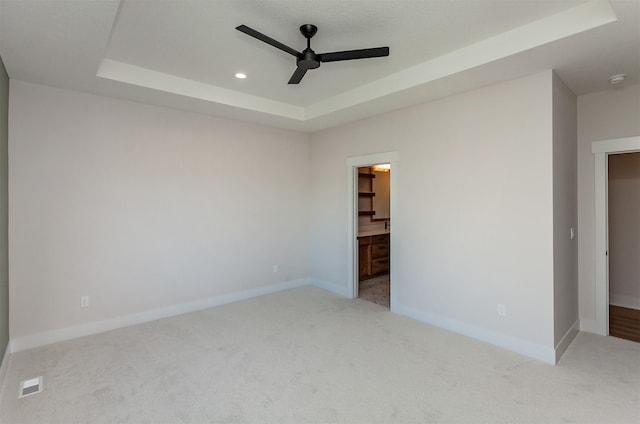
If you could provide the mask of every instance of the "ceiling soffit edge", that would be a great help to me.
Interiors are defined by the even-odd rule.
[[[304,107],[248,94],[105,58],[101,62],[97,73],[98,77],[218,104],[276,116],[300,122],[310,121],[349,108],[441,79],[516,54],[616,21],[617,17],[608,0],[594,0],[539,20],[432,59],[372,82]]]

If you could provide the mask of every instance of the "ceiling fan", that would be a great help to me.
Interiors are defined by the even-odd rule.
[[[306,72],[310,69],[315,69],[319,67],[321,63],[339,61],[359,59],[381,57],[389,56],[389,47],[380,47],[316,54],[310,47],[310,39],[317,33],[317,26],[310,24],[305,24],[300,27],[300,31],[307,40],[307,48],[300,52],[261,33],[245,25],[241,25],[235,28],[244,33],[268,44],[292,55],[296,57],[297,67],[287,84],[299,84]]]

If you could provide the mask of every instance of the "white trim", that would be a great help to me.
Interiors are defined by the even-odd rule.
[[[346,286],[340,285],[330,282],[322,280],[315,279],[311,279],[309,284],[320,289],[328,291],[346,298],[352,298],[349,288]]]
[[[98,68],[97,77],[148,88],[187,97],[245,109],[300,121],[305,121],[305,108],[298,106],[216,86],[172,75],[110,59],[103,59]]]
[[[555,348],[555,363],[557,364],[561,357],[565,352],[579,331],[580,323],[579,318],[567,331]]]
[[[251,289],[186,303],[150,310],[144,312],[117,317],[43,332],[12,339],[11,344],[11,351],[16,352],[49,344],[104,332],[133,325],[184,314],[261,296],[307,285],[309,284],[309,280],[305,278]]]
[[[608,284],[608,218],[607,214],[608,210],[607,199],[608,163],[606,153],[597,153],[595,157],[595,256],[595,309],[596,333],[602,335],[608,335],[608,306],[609,302],[608,297],[609,293]]]
[[[580,331],[585,332],[597,334],[596,328],[597,328],[595,319],[594,320],[582,318],[578,321],[580,321]]]
[[[348,194],[347,205],[347,289],[349,293],[348,298],[356,298],[358,294],[358,284],[356,260],[358,256],[357,232],[358,226],[357,203],[358,199],[356,195],[357,189],[357,168],[382,163],[391,163],[390,188],[391,195],[390,204],[390,219],[393,224],[397,209],[398,157],[398,151],[387,152],[346,158],[347,174],[347,190]],[[390,282],[390,307],[391,311],[395,310],[396,297],[394,287],[395,275],[394,258],[395,254],[394,233],[392,228],[390,235]]]
[[[0,366],[0,399],[1,399],[4,391],[5,385],[6,387],[5,381],[8,370],[11,357],[11,340],[7,344]]]
[[[556,361],[556,351],[550,346],[544,346],[482,328],[444,317],[428,313],[403,305],[397,304],[395,312],[401,315],[472,338],[518,353],[543,362],[555,365]]]
[[[636,137],[630,137],[597,141],[592,143],[592,153],[620,153],[636,151],[640,148],[640,136]]]
[[[628,308],[640,310],[640,298],[633,297],[631,296],[610,294],[609,299],[609,304],[612,305]]]
[[[595,168],[595,248],[594,252],[595,262],[595,326],[592,330],[597,334],[608,335],[609,308],[608,255],[608,206],[607,202],[608,162],[607,158],[609,154],[640,151],[640,136],[596,141],[592,143],[592,151],[595,156],[594,164]]]

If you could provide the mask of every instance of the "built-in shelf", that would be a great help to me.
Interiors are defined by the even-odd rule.
[[[366,183],[371,191],[358,192],[358,198],[366,198],[371,199],[370,204],[368,208],[373,209],[373,198],[376,194],[371,190],[373,186],[373,178],[375,178],[375,174],[370,172],[367,173],[363,172],[359,172],[357,176],[369,181]],[[373,210],[359,210],[358,213],[359,216],[369,216],[372,220],[375,213]]]

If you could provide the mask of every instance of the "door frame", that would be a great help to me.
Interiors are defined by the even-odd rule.
[[[358,219],[358,168],[384,163],[391,163],[390,186],[390,222],[395,226],[394,216],[397,210],[398,153],[397,151],[350,157],[346,159],[348,196],[347,209],[347,280],[347,290],[352,298],[356,298],[358,294],[358,243],[357,239]],[[390,233],[390,281],[395,281],[394,253],[396,249],[394,245],[394,234],[393,229]],[[394,285],[390,284],[390,309],[394,312],[395,304]]]
[[[608,224],[608,156],[612,154],[627,153],[640,151],[640,136],[596,141],[592,143],[592,152],[595,157],[595,273],[595,282],[596,332],[602,335],[609,335],[609,287]]]

